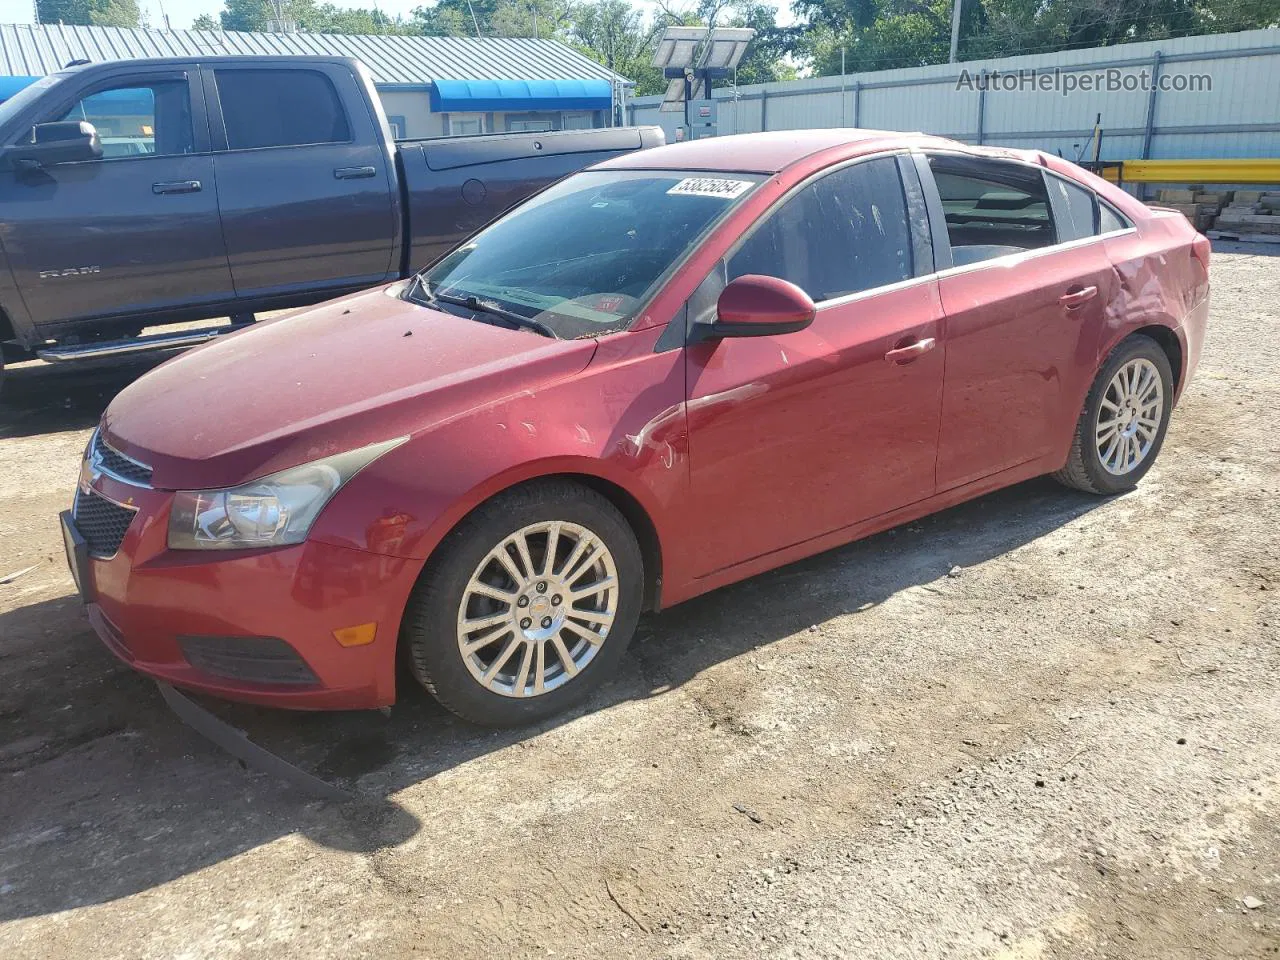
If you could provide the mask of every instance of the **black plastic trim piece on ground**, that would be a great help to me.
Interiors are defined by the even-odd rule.
[[[355,794],[342,789],[307,772],[254,743],[241,731],[218,718],[165,682],[156,682],[161,694],[167,704],[183,722],[215,744],[250,766],[283,779],[299,790],[321,799],[343,802],[355,799]]]

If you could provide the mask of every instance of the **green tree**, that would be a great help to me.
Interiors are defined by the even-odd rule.
[[[111,26],[135,28],[146,25],[146,18],[142,15],[137,0],[37,0],[36,9],[41,23],[54,24]]]
[[[339,7],[331,3],[317,3],[313,0],[290,0],[285,7],[285,15],[304,32],[367,35],[412,33],[417,31],[400,19],[391,17],[375,8],[368,9]],[[193,28],[198,30],[265,31],[274,17],[272,5],[266,0],[224,0],[224,9],[220,12],[216,21],[210,15],[202,15],[193,22]]]
[[[1280,23],[1280,0],[963,0],[959,59],[977,59],[1274,26]],[[793,0],[793,12],[806,24],[799,50],[820,76],[839,73],[842,48],[848,72],[945,62],[949,53],[951,0]]]
[[[569,40],[578,50],[610,69],[636,82],[635,95],[640,96],[661,93],[667,85],[662,73],[651,65],[657,35],[661,32],[656,25],[646,25],[643,14],[626,0],[601,0],[578,8],[569,33]]]

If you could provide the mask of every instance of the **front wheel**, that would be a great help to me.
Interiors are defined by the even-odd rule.
[[[1149,337],[1137,334],[1122,342],[1107,360],[1095,380],[1078,421],[1067,465],[1052,476],[1067,486],[1104,496],[1133,489],[1153,464],[1164,440],[1173,403],[1173,377],[1169,360],[1162,347]]]
[[[401,640],[414,675],[444,706],[465,719],[487,726],[510,726],[542,720],[581,701],[611,674],[635,631],[643,596],[643,561],[636,537],[618,510],[600,493],[570,481],[544,481],[506,492],[478,508],[451,533],[427,565],[406,610]]]

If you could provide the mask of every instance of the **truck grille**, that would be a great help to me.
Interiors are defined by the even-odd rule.
[[[102,559],[108,559],[115,555],[136,513],[134,509],[118,505],[92,491],[87,493],[77,490],[72,512],[76,527],[87,542],[90,555]]]
[[[152,469],[127,457],[110,447],[102,437],[100,430],[94,433],[92,449],[92,457],[101,470],[123,481],[143,486],[149,486],[152,478]]]

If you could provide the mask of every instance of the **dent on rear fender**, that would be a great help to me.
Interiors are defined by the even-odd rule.
[[[1104,332],[1100,348],[1100,359],[1133,330],[1153,324],[1178,329],[1197,303],[1207,295],[1207,285],[1197,285],[1191,272],[1194,268],[1189,251],[1167,226],[1157,221],[1147,226],[1155,235],[1145,240],[1132,256],[1112,265],[1117,286],[1104,311]]]

